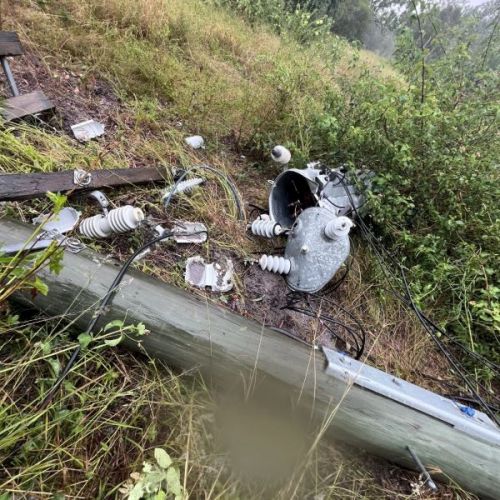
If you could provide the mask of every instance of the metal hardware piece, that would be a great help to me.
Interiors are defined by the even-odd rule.
[[[58,245],[68,247],[69,251],[81,250],[83,245],[77,238],[71,237],[65,237],[64,234],[74,229],[77,224],[81,213],[70,207],[66,207],[56,214],[47,214],[41,215],[33,219],[33,224],[42,225],[42,231],[31,241],[10,244],[0,248],[0,252],[8,255],[24,251],[31,251],[46,249],[52,242],[57,241]]]
[[[87,186],[91,183],[92,179],[92,177],[91,173],[86,171],[83,169],[75,169],[74,172],[73,179],[73,183],[78,186],[83,187]]]
[[[20,92],[19,91],[11,70],[10,66],[8,62],[7,57],[1,57],[0,60],[9,86],[12,94],[15,97],[20,96]]]
[[[206,264],[204,260],[200,255],[187,259],[186,265],[185,278],[186,282],[196,287],[204,289],[209,286],[213,292],[229,292],[233,287],[232,277],[233,275],[233,264],[231,260],[227,259],[225,264],[214,263]]]
[[[108,208],[110,204],[109,200],[103,192],[98,190],[94,190],[88,194],[88,198],[89,197],[97,201],[97,202],[100,206],[102,210],[104,215],[108,215]]]
[[[476,438],[500,445],[500,434],[496,425],[485,413],[478,411],[472,417],[465,415],[453,401],[399,378],[370,366],[360,361],[355,360],[344,353],[321,346],[327,362],[326,373],[348,385],[356,385],[368,391],[379,395],[424,414],[431,416],[452,426],[456,429]]]
[[[418,468],[420,469],[421,473],[425,479],[425,483],[434,491],[438,490],[436,483],[432,479],[429,473],[424,466],[418,456],[413,449],[409,446],[407,446],[407,449]]]
[[[207,239],[208,231],[206,226],[202,223],[197,222],[177,221],[172,229],[172,237],[175,242],[181,244],[197,244],[204,243]]]

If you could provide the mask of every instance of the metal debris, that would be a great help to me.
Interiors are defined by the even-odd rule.
[[[37,225],[42,225],[42,229],[36,238],[24,242],[14,243],[0,248],[0,252],[8,255],[17,253],[21,251],[30,251],[41,250],[49,247],[52,242],[57,241],[59,246],[65,246],[71,251],[75,253],[81,250],[85,247],[77,238],[64,236],[65,233],[69,232],[75,228],[79,220],[81,213],[72,208],[66,207],[56,214],[43,214],[33,219],[33,223]]]
[[[308,293],[315,293],[327,285],[348,257],[350,251],[349,232],[354,223],[347,215],[357,211],[363,203],[363,197],[352,183],[348,182],[343,170],[326,168],[317,162],[311,162],[303,169],[289,169],[279,174],[273,182],[269,198],[269,215],[264,214],[250,224],[252,233],[262,237],[270,238],[287,234],[287,244],[283,256],[262,256],[259,262],[262,269],[285,275],[286,282],[293,290]],[[282,146],[276,146],[270,155],[278,162],[285,164],[290,160],[289,151]],[[368,186],[371,177],[369,173],[357,176]]]
[[[172,229],[172,236],[175,242],[181,244],[190,244],[188,243],[197,244],[204,243],[207,239],[208,232],[206,227],[203,223],[183,221],[177,221]]]
[[[110,204],[109,200],[104,193],[98,190],[94,190],[88,194],[88,197],[94,199],[100,206],[102,210],[104,215],[108,215],[108,208]]]
[[[36,225],[43,224],[44,231],[56,231],[62,234],[70,231],[75,228],[80,218],[81,213],[70,207],[65,207],[56,214],[42,214],[33,219],[32,223]]]
[[[229,292],[233,287],[232,278],[234,269],[232,261],[228,258],[223,266],[217,263],[206,264],[204,260],[201,256],[196,256],[188,259],[186,263],[186,267],[185,278],[186,282],[196,287],[204,289],[209,286],[213,292]]]
[[[75,186],[84,187],[89,186],[92,180],[92,173],[88,172],[83,169],[75,169],[73,173],[73,182]]]
[[[87,142],[94,138],[98,137],[103,135],[105,127],[104,124],[97,122],[93,120],[89,120],[73,125],[71,125],[71,129],[76,139],[82,142]]]
[[[185,138],[186,145],[187,144],[194,149],[204,149],[205,147],[204,141],[203,137],[199,135],[194,135],[196,136],[192,136]]]

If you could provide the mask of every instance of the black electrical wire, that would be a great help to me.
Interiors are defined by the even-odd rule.
[[[172,232],[166,230],[163,234],[149,241],[140,247],[125,261],[106,293],[100,301],[96,313],[92,317],[84,333],[89,334],[93,333],[96,326],[103,313],[105,308],[111,303],[122,280],[135,258],[148,248],[157,243],[172,236]],[[81,345],[78,345],[72,353],[64,368],[53,385],[39,405],[39,410],[45,409],[51,401],[54,395],[70,371],[77,359],[81,351]]]
[[[89,334],[93,333],[96,326],[106,307],[110,305],[125,274],[135,258],[148,248],[157,243],[172,236],[172,232],[166,230],[163,234],[149,241],[136,250],[123,264],[115,278],[105,294],[100,301],[96,312],[90,321],[84,333]],[[81,351],[81,345],[78,345],[73,351],[63,370],[38,406],[37,411],[42,411],[47,408],[55,394],[68,375],[78,358]],[[16,443],[13,449],[5,460],[5,463],[9,463],[15,457],[25,441],[25,438]]]
[[[281,308],[296,312],[318,319],[321,323],[329,332],[331,336],[348,345],[352,344],[355,355],[355,359],[360,359],[364,351],[366,340],[366,333],[360,321],[348,310],[336,302],[317,295],[310,295],[304,296],[293,292],[287,296],[287,303]],[[309,299],[311,297],[316,298],[327,302],[342,310],[355,324],[356,328],[348,325],[338,319],[326,314],[319,312],[319,307],[312,305]],[[351,340],[350,344],[344,336],[340,335],[334,328],[339,326]],[[299,306],[300,302],[306,300],[307,307]]]
[[[499,425],[499,420],[489,406],[480,395],[463,370],[463,365],[457,360],[453,356],[436,334],[436,331],[444,335],[465,352],[471,356],[473,352],[446,332],[435,325],[430,319],[426,317],[414,303],[404,272],[403,268],[399,262],[381,245],[381,251],[378,245],[373,242],[378,240],[369,229],[362,218],[357,209],[351,194],[342,177],[335,172],[332,172],[341,182],[355,212],[362,233],[374,251],[380,263],[384,274],[388,275],[398,282],[398,277],[388,268],[385,258],[388,258],[399,270],[402,276],[405,289],[405,296],[402,296],[389,280],[389,284],[393,290],[397,298],[401,300],[405,305],[413,310],[422,325],[437,345],[455,371],[462,379],[478,402],[489,416]],[[499,366],[477,353],[473,353],[473,357],[485,363],[497,373],[498,373]],[[476,383],[480,387],[484,389],[481,385]]]

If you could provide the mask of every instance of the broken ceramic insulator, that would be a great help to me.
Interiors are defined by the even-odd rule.
[[[253,234],[259,236],[268,238],[272,238],[279,235],[283,232],[282,227],[275,221],[271,219],[269,215],[263,213],[259,218],[253,221],[251,225],[251,230]]]
[[[169,186],[165,192],[162,198],[163,202],[164,203],[173,196],[183,192],[187,193],[193,190],[197,186],[203,183],[205,179],[199,178],[194,178],[185,180],[173,185]]]
[[[327,238],[334,240],[346,237],[349,233],[353,223],[349,218],[344,216],[339,216],[341,217],[336,217],[327,223],[324,229],[324,233]]]
[[[277,145],[272,149],[271,154],[272,159],[276,162],[280,164],[284,165],[290,162],[291,158],[291,152],[285,147],[281,145]]]
[[[80,224],[79,229],[80,233],[85,236],[91,238],[105,238],[115,233],[123,233],[137,228],[140,222],[144,220],[144,214],[142,209],[129,205],[111,210],[106,216],[100,214],[95,216],[84,219]]]
[[[259,261],[259,264],[262,269],[275,273],[282,274],[288,274],[291,268],[291,264],[290,260],[280,256],[276,256],[262,255]]]

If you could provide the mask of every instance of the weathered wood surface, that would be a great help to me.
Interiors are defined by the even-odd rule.
[[[0,103],[1,111],[5,121],[11,121],[22,118],[26,116],[49,111],[55,107],[51,100],[47,98],[43,92],[39,90],[13,97],[7,98]]]
[[[142,344],[149,354],[163,359],[172,365],[185,369],[197,368],[222,384],[229,384],[256,368],[259,377],[278,380],[288,385],[292,394],[300,394],[314,400],[314,410],[319,418],[334,412],[329,429],[329,435],[402,465],[414,468],[405,446],[411,446],[425,465],[438,468],[465,488],[484,497],[498,498],[500,487],[500,437],[495,429],[489,439],[459,430],[449,423],[363,388],[355,383],[348,384],[325,373],[325,358],[323,353],[219,307],[210,305],[179,289],[162,283],[137,271],[132,271],[125,277],[124,282],[104,320],[123,319],[129,323],[143,322],[151,333],[144,338]],[[86,251],[76,255],[66,252],[61,273],[56,276],[43,271],[42,278],[49,286],[49,295],[33,297],[27,294],[19,298],[22,302],[33,305],[51,314],[75,318],[79,326],[85,326],[99,299],[104,295],[119,268],[94,253]],[[30,229],[19,223],[0,219],[0,239],[5,243],[27,239]]]
[[[24,52],[17,33],[15,32],[0,31],[0,57],[17,56],[22,55]]]
[[[160,167],[145,167],[143,168],[133,168],[90,171],[92,178],[89,185],[83,187],[73,184],[74,175],[73,170],[59,172],[45,173],[15,174],[8,174],[0,175],[0,201],[17,201],[44,196],[47,191],[58,192],[77,191],[118,186],[140,184],[159,181],[163,181],[165,177],[165,169]]]

